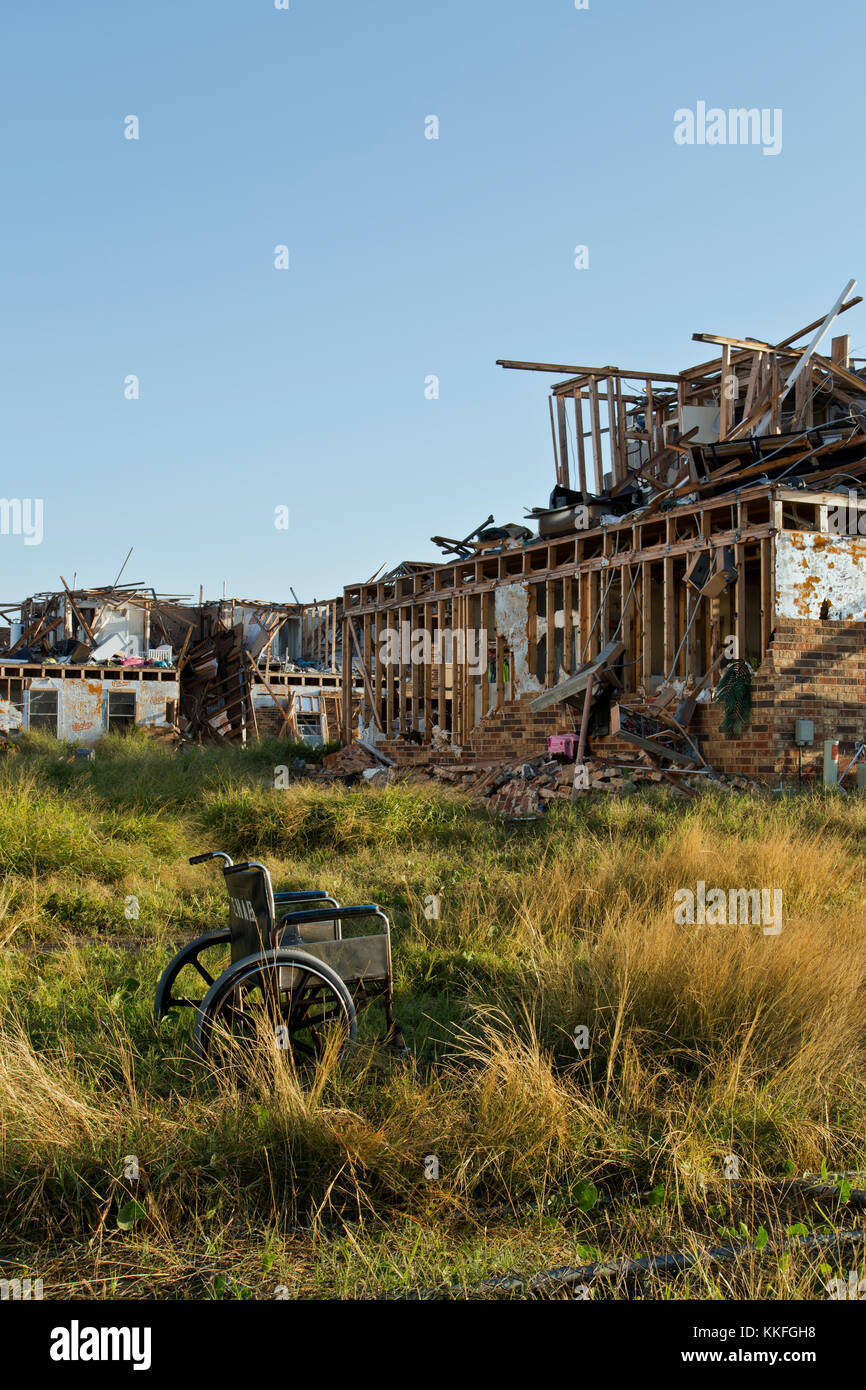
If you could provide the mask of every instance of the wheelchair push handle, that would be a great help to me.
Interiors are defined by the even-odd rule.
[[[219,858],[225,861],[226,866],[232,866],[232,861],[230,857],[227,853],[220,851],[212,851],[189,857],[189,865],[195,865]]]

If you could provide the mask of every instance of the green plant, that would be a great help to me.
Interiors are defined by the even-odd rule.
[[[718,683],[714,696],[714,702],[722,706],[723,716],[720,726],[721,731],[728,739],[739,739],[750,722],[752,702],[752,673],[749,664],[744,660],[738,659],[730,662],[725,668]]]

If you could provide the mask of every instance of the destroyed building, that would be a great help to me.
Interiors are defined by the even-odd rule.
[[[448,555],[445,561],[344,589],[343,683],[360,674],[363,685],[357,728],[344,707],[344,742],[356,735],[401,765],[430,759],[430,746],[480,760],[536,753],[548,736],[572,732],[593,749],[676,748],[664,711],[677,710],[682,766],[698,755],[714,767],[771,781],[802,767],[814,776],[828,739],[853,747],[862,738],[866,683],[866,375],[863,361],[851,359],[849,335],[834,333],[828,355],[818,351],[836,319],[861,302],[850,283],[830,312],[778,343],[696,332],[710,357],[677,373],[501,360],[501,367],[552,374],[549,408],[555,483],[547,506],[531,508],[525,526],[483,527],[464,542],[436,539]],[[736,739],[722,735],[723,710],[713,700],[722,673],[733,659],[749,663],[751,717]],[[671,751],[656,761],[678,766]]]
[[[76,742],[93,743],[105,732],[140,723],[194,741],[241,742],[270,733],[375,749],[376,766],[424,764],[432,757],[480,763],[534,755],[552,738],[564,740],[576,757],[639,756],[669,779],[684,768],[736,773],[767,781],[819,772],[827,743],[853,749],[862,739],[866,668],[866,366],[833,325],[859,302],[851,281],[830,312],[779,342],[694,333],[708,358],[677,372],[500,360],[501,367],[553,375],[548,408],[555,474],[548,503],[530,507],[523,522],[497,526],[492,516],[465,539],[432,538],[446,556],[437,562],[409,561],[345,588],[342,598],[309,604],[233,599],[197,603],[133,584],[48,592],[0,609],[0,729],[43,728]],[[732,667],[749,689],[748,713],[733,725],[720,696]]]
[[[197,742],[242,742],[273,732],[317,745],[338,738],[342,719],[341,654],[341,600],[291,604],[231,598],[193,604],[184,596],[164,595],[136,584],[72,590],[62,579],[63,589],[41,593],[0,611],[0,732],[41,729],[77,744],[91,745],[104,735],[137,725]]]

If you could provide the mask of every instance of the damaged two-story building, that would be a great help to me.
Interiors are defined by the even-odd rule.
[[[232,598],[192,603],[187,596],[167,595],[133,584],[74,590],[63,582],[63,589],[33,595],[0,615],[0,732],[39,729],[76,744],[93,745],[106,733],[121,732],[135,725],[196,742],[242,742],[273,732],[315,744],[337,739],[342,720],[341,647],[341,601],[283,603]]]
[[[531,508],[524,529],[485,527],[442,562],[344,590],[343,680],[357,670],[364,684],[357,731],[344,710],[344,740],[356,733],[399,762],[420,761],[431,744],[478,758],[536,753],[545,736],[571,730],[599,752],[629,738],[632,749],[658,737],[651,711],[676,708],[682,726],[712,766],[773,781],[801,763],[814,775],[828,739],[852,746],[863,737],[866,684],[866,380],[862,362],[851,360],[848,334],[834,334],[828,356],[819,351],[835,320],[861,302],[850,284],[831,311],[779,343],[696,332],[713,355],[679,373],[503,360],[501,367],[553,374],[549,405],[556,481],[547,506]],[[723,711],[712,700],[730,661],[748,662],[752,717],[734,740],[720,734]]]

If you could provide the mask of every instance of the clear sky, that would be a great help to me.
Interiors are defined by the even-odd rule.
[[[0,601],[59,586],[59,573],[83,585],[111,583],[130,545],[135,549],[124,576],[166,591],[275,598],[330,596],[403,559],[439,559],[431,534],[464,535],[486,518],[521,521],[524,506],[545,503],[554,479],[546,398],[550,377],[502,371],[497,357],[672,371],[711,354],[689,340],[693,330],[778,340],[825,312],[850,277],[866,282],[862,77],[866,16],[863,3],[733,0],[725,4],[622,0],[464,0],[291,0],[287,11],[265,0],[5,0],[0,10],[0,109],[3,169],[0,226],[0,496],[44,500],[43,543],[0,534]],[[782,152],[765,156],[760,146],[677,145],[673,112],[698,104],[782,110]],[[844,317],[853,345],[866,357],[866,305]],[[574,246],[589,247],[589,269],[574,268]],[[291,508],[287,531],[273,525],[278,506]],[[278,245],[289,247],[289,269],[274,268]],[[425,379],[439,377],[439,399],[425,399]],[[439,140],[424,138],[429,115],[439,118]],[[138,117],[139,140],[125,138],[126,117]],[[139,399],[125,399],[126,379],[138,376]]]

